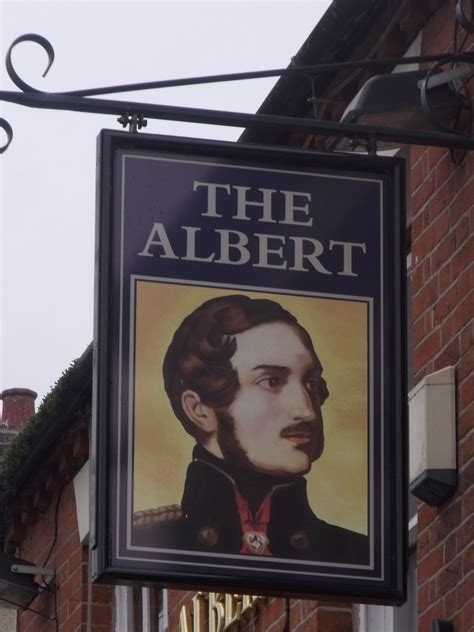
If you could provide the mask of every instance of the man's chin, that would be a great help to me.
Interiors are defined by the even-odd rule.
[[[318,436],[318,439],[307,444],[296,446],[297,450],[304,453],[308,459],[310,468],[312,463],[316,461],[322,454],[324,447],[324,439]]]
[[[310,471],[312,463],[308,457],[303,460],[298,459],[299,462],[291,463],[291,460],[286,460],[284,464],[265,465],[253,464],[253,468],[256,473],[280,477],[296,477],[305,475]]]

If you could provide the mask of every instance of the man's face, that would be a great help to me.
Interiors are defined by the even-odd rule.
[[[234,437],[254,468],[263,473],[279,475],[299,475],[309,471],[312,462],[320,456],[323,448],[323,425],[320,407],[320,384],[322,368],[318,358],[303,344],[297,329],[286,323],[274,322],[259,325],[235,336],[237,348],[231,362],[239,377],[240,387],[227,412],[233,419]],[[226,455],[226,446],[221,444],[222,453]]]

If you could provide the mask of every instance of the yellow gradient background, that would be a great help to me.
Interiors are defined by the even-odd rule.
[[[229,294],[244,294],[252,298],[268,298],[276,301],[293,314],[310,335],[323,367],[330,395],[323,407],[325,434],[325,449],[320,459],[314,463],[307,477],[310,504],[317,515],[326,521],[367,534],[368,519],[367,458],[368,453],[367,348],[367,304],[362,302],[304,297],[227,289],[218,289],[144,281],[137,283],[136,318],[135,430],[134,471],[134,511],[181,502],[186,470],[195,440],[186,433],[174,415],[163,387],[162,364],[166,350],[177,327],[188,314],[208,299]]]

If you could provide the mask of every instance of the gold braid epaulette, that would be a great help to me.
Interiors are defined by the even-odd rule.
[[[167,522],[179,520],[182,517],[183,513],[181,506],[174,504],[134,512],[133,517],[133,527],[150,527]]]

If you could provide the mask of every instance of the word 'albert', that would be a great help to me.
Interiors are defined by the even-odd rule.
[[[250,595],[241,595],[218,593],[209,593],[197,592],[192,599],[192,613],[189,612],[187,606],[183,605],[180,612],[180,632],[226,632],[242,621],[256,608],[258,604],[265,601],[265,597]],[[207,609],[207,617],[205,611]]]
[[[326,245],[314,237],[297,235],[291,236],[260,232],[247,233],[233,229],[214,229],[191,226],[181,226],[182,239],[172,244],[164,224],[160,222],[154,222],[148,234],[143,248],[136,254],[143,257],[156,257],[203,263],[210,263],[239,266],[249,264],[257,268],[269,268],[303,272],[314,270],[321,274],[357,277],[358,273],[354,271],[354,253],[367,254],[366,243],[331,240]],[[234,197],[235,205],[231,218],[237,221],[247,221],[254,219],[260,223],[275,224],[312,228],[314,219],[310,214],[311,193],[260,188],[257,195],[249,187],[194,181],[193,191],[204,188],[207,194],[207,206],[200,213],[201,217],[217,219],[225,217],[226,213],[222,207],[228,196]],[[277,219],[274,209],[275,196],[283,196],[283,216]],[[331,251],[335,252],[330,260],[327,256]],[[252,191],[252,200],[246,195]],[[254,200],[259,194],[261,201]]]

